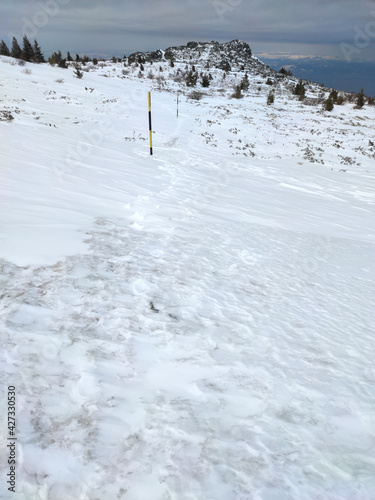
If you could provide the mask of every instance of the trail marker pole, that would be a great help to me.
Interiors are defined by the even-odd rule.
[[[151,92],[148,92],[148,105],[149,123],[149,130],[150,148],[150,155],[154,154],[153,153],[152,146],[152,131],[151,112]]]
[[[179,115],[179,93],[177,93],[177,118]]]

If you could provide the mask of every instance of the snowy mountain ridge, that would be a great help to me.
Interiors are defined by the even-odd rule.
[[[249,69],[254,63],[255,59],[252,58],[252,53],[249,44],[238,39],[221,44],[215,41],[207,42],[188,42],[186,46],[173,46],[168,48],[163,51],[159,50],[151,52],[136,52],[128,56],[130,60],[134,60],[140,57],[147,61],[159,61],[165,59],[172,59],[177,62],[202,65],[208,63],[210,67],[216,67],[223,70],[229,66],[244,66]]]
[[[80,66],[84,77],[77,79],[74,66],[64,69],[46,64],[20,64],[15,59],[0,57],[1,210],[0,215],[0,379],[4,403],[8,386],[16,387],[16,493],[0,492],[0,500],[374,500],[375,483],[373,471],[375,414],[374,326],[375,176],[374,106],[357,109],[349,100],[327,113],[320,104],[330,90],[307,84],[304,102],[291,92],[296,82],[286,77],[267,85],[267,78],[248,69],[249,85],[238,99],[232,96],[247,70],[210,68],[210,87],[203,87],[201,77],[194,88],[185,85],[190,63],[164,60],[152,62],[104,61]],[[6,418],[0,428],[0,469],[3,480],[9,472]],[[148,91],[152,95],[153,156],[149,153]],[[266,102],[271,88],[275,96],[273,105]]]
[[[206,42],[198,42],[192,41],[183,46],[173,46],[163,50],[131,53],[128,57],[124,56],[124,61],[130,66],[145,63],[150,64],[164,62],[176,62],[181,70],[195,68],[200,74],[209,73],[211,80],[214,74],[218,75],[220,69],[231,77],[229,81],[233,81],[233,76],[248,75],[252,84],[266,82],[270,85],[269,92],[279,87],[288,88],[290,94],[298,81],[302,81],[305,86],[319,96],[310,94],[303,103],[313,105],[322,104],[332,89],[304,78],[298,78],[284,70],[284,72],[276,71],[254,56],[248,43],[237,39],[224,43],[220,43],[216,41]],[[356,95],[350,92],[340,91],[341,96],[350,102],[355,102]],[[216,78],[212,87],[223,87]]]

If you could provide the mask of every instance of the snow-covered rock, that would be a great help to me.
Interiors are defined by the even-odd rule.
[[[234,40],[229,42],[221,44],[215,41],[209,42],[188,42],[186,46],[170,47],[163,51],[159,50],[154,52],[137,52],[130,55],[128,60],[134,61],[140,58],[146,61],[159,61],[165,59],[173,59],[174,61],[192,64],[207,64],[211,67],[215,67],[224,69],[233,65],[239,67],[243,66],[247,68],[254,66],[256,59],[253,59],[251,49],[248,43],[238,40]]]

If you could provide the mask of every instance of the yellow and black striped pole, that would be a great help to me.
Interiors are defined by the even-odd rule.
[[[150,148],[150,155],[154,154],[153,153],[152,148],[152,131],[151,112],[151,92],[148,92],[148,106],[149,124],[149,130]]]

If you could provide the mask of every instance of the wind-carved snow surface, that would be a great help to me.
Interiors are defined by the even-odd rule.
[[[175,93],[153,89],[154,157],[149,156],[147,140],[147,91],[153,84],[137,77],[138,69],[123,79],[120,64],[86,72],[82,81],[74,79],[70,70],[30,65],[31,76],[1,59],[7,106],[16,118],[0,124],[6,149],[2,149],[1,280],[1,377],[4,403],[8,384],[17,386],[17,493],[1,493],[1,498],[40,500],[201,500],[372,500],[374,496],[374,295],[374,168],[372,152],[374,109],[355,110],[348,104],[329,115],[291,100],[280,87],[279,104],[268,108],[253,87],[240,103],[214,93],[197,103],[180,96],[180,118],[175,117]],[[6,452],[0,458],[3,479],[8,471]],[[1,447],[6,448],[6,421],[2,418]],[[339,155],[356,159],[343,167]]]

